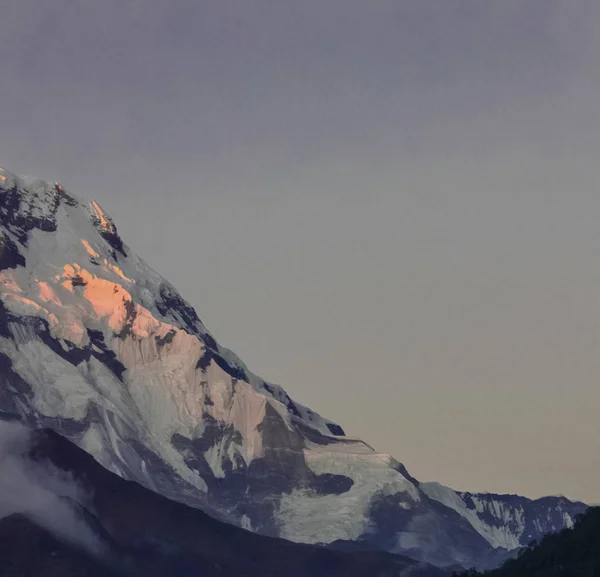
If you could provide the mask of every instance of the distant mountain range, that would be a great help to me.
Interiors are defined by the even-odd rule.
[[[570,526],[587,505],[552,496],[534,501],[518,496],[460,493],[435,483],[419,483],[393,456],[378,453],[359,439],[346,437],[341,427],[291,399],[284,389],[253,374],[233,352],[219,345],[180,293],[129,249],[112,220],[96,202],[79,199],[57,183],[21,177],[2,169],[0,175],[0,419],[20,421],[32,429],[49,429],[76,444],[110,472],[185,505],[202,510],[218,520],[264,535],[346,551],[386,551],[438,566],[493,567],[533,540]],[[23,532],[24,519],[7,519]],[[201,264],[188,263],[202,275]],[[320,378],[307,369],[307,378]]]
[[[458,573],[457,577],[594,577],[600,574],[600,507],[591,507],[577,518],[575,526],[546,536],[538,543],[534,541],[526,548],[519,550],[518,558],[508,560],[499,568],[482,574],[471,570]]]

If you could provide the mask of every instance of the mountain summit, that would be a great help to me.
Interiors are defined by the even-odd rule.
[[[199,508],[220,519],[255,532],[301,542],[348,547],[347,541],[360,541],[363,547],[384,549],[440,565],[491,566],[534,538],[569,526],[585,505],[557,497],[533,502],[521,497],[459,493],[437,484],[421,484],[392,456],[379,453],[360,440],[346,437],[341,427],[292,400],[285,390],[254,375],[234,353],[219,345],[179,292],[131,251],[123,241],[113,221],[96,202],[79,199],[57,183],[20,177],[0,168],[0,419],[22,421],[32,427],[51,429],[73,441],[108,470],[174,500]]]

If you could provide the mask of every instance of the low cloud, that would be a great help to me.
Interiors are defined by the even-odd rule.
[[[28,456],[28,450],[31,445],[31,432],[21,424],[0,422],[0,519],[16,513],[23,514],[61,539],[82,547],[95,555],[101,555],[103,551],[102,543],[76,510],[77,505],[86,506],[90,500],[89,494],[67,473],[56,468],[50,463],[40,463],[32,461]]]

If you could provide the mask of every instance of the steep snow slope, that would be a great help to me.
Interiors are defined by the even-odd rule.
[[[465,492],[459,493],[434,481],[418,485],[428,496],[454,510],[467,520],[479,534],[483,536],[493,547],[511,550],[525,546],[542,535],[559,531],[565,528],[570,528],[574,525],[575,517],[587,509],[585,504],[572,502],[563,497],[549,497],[533,500],[516,495],[479,494]]]
[[[360,440],[345,437],[342,428],[292,400],[282,388],[253,375],[235,354],[219,345],[176,289],[141,260],[122,241],[112,220],[96,202],[79,200],[57,184],[21,177],[0,170],[0,417],[23,419],[32,425],[52,428],[76,442],[110,470],[169,497],[199,507],[224,520],[255,531],[308,543],[359,540],[440,564],[484,564],[496,555],[492,547],[514,547],[515,541],[489,538],[472,515],[426,492],[393,457],[377,453]]]

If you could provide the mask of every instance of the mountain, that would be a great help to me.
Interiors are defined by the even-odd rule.
[[[521,496],[505,494],[505,495],[457,492],[436,482],[420,483],[420,488],[431,498],[451,508],[468,521],[478,533],[495,548],[515,551],[546,534],[573,527],[575,519],[578,515],[586,510],[587,506],[582,503],[573,502],[561,496],[555,497],[545,497],[533,500]]]
[[[600,575],[600,507],[591,507],[577,518],[576,523],[573,528],[561,530],[561,532],[545,536],[539,544],[534,542],[520,551],[517,559],[512,559],[503,564],[500,568],[482,574],[472,570],[458,573],[456,577],[595,577]]]
[[[449,577],[442,570],[399,556],[379,551],[340,552],[320,546],[299,544],[260,535],[217,521],[199,510],[168,499],[133,482],[125,480],[105,469],[87,453],[53,431],[39,430],[33,434],[20,458],[24,461],[23,467],[35,483],[44,483],[43,475],[68,478],[67,488],[77,487],[77,499],[65,487],[49,486],[65,503],[60,516],[36,518],[36,508],[26,514],[15,513],[0,520],[0,577],[63,577],[85,575],[96,577],[279,577],[400,577],[407,575],[418,577]],[[80,534],[88,533],[86,540],[73,541],[73,534],[58,536],[54,524],[65,521],[64,506],[71,509]],[[48,510],[46,497],[44,511]],[[34,491],[29,491],[35,501]]]
[[[77,548],[56,538],[51,532],[38,525],[23,515],[13,514],[0,520],[0,577],[77,577],[84,575],[91,577],[116,577],[118,573],[105,566],[92,556]]]
[[[218,519],[258,533],[304,543],[323,543],[338,548],[361,546],[403,554],[441,566],[494,566],[527,540],[568,525],[584,505],[552,498],[536,506],[507,497],[463,494],[419,482],[392,456],[378,453],[361,440],[345,436],[343,428],[291,399],[284,389],[255,376],[233,352],[219,345],[181,294],[125,245],[114,223],[96,202],[78,199],[59,184],[23,177],[1,170],[0,175],[0,418],[20,420],[33,428],[49,428],[74,442],[110,471],[176,501],[201,509]]]

